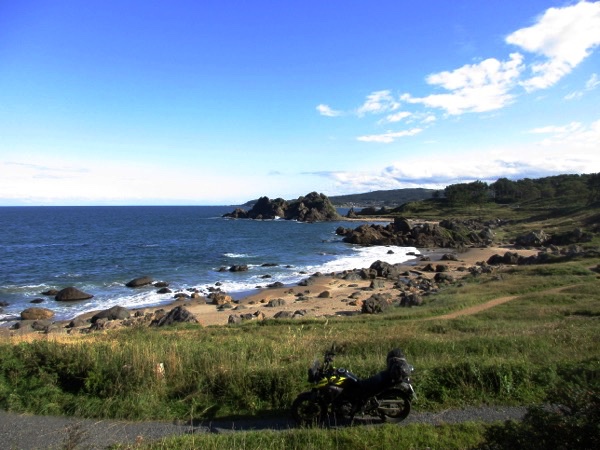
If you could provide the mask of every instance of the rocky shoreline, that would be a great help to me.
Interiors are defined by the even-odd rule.
[[[490,247],[486,248],[472,248],[459,254],[445,249],[426,249],[413,260],[393,265],[376,261],[368,268],[356,269],[330,274],[312,274],[294,286],[271,285],[234,302],[232,297],[216,288],[212,293],[205,297],[193,292],[178,292],[173,302],[166,306],[130,309],[117,306],[104,310],[86,313],[68,321],[54,321],[50,318],[36,317],[21,320],[12,328],[0,327],[0,336],[10,338],[35,334],[55,337],[72,336],[133,326],[165,326],[173,323],[190,322],[205,326],[235,324],[251,320],[288,319],[350,316],[358,314],[375,314],[392,307],[409,307],[421,305],[428,295],[470,273],[492,270],[485,261],[495,254],[503,254],[513,249],[509,247]],[[534,250],[521,250],[517,253],[523,257],[530,257],[538,252]]]
[[[129,309],[120,306],[83,314],[69,321],[53,321],[53,311],[44,308],[32,307],[21,312],[21,319],[11,327],[0,327],[0,337],[20,336],[34,333],[57,336],[103,331],[130,326],[163,326],[175,323],[190,322],[206,326],[234,324],[255,320],[342,316],[380,313],[391,307],[410,307],[423,305],[429,295],[469,274],[491,273],[500,266],[544,263],[599,252],[581,249],[576,243],[588,241],[589,236],[578,230],[555,237],[541,232],[520,236],[512,245],[499,245],[493,243],[494,229],[501,225],[501,221],[447,220],[436,223],[415,223],[403,218],[397,218],[387,225],[373,223],[352,229],[341,227],[336,231],[347,242],[360,245],[397,246],[412,246],[420,249],[413,260],[393,265],[377,260],[368,267],[327,274],[318,273],[310,275],[295,286],[284,286],[276,282],[237,301],[215,285],[205,297],[196,290],[174,292],[173,302],[166,306]],[[73,301],[88,298],[92,295],[70,287],[57,292],[46,292],[42,294],[54,296],[57,301]],[[156,282],[148,277],[138,277],[127,283],[130,288],[152,285],[162,293],[172,293],[165,282]],[[233,267],[228,270],[240,270]]]

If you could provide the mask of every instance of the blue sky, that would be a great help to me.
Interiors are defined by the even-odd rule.
[[[600,1],[508,0],[336,1],[110,1],[22,0],[0,2],[0,205],[190,204],[235,204],[264,195],[291,199],[315,191],[333,195],[412,187],[442,188],[449,184],[479,180],[535,178],[564,173],[600,173]]]

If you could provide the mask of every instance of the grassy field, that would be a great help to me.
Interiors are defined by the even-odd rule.
[[[600,316],[599,273],[600,258],[586,258],[557,263],[514,267],[497,273],[466,277],[459,283],[426,298],[424,307],[396,309],[385,314],[302,321],[271,320],[224,327],[179,326],[167,329],[131,328],[100,334],[0,342],[0,408],[11,411],[117,419],[200,420],[286,414],[296,394],[307,389],[306,371],[309,364],[334,342],[339,348],[336,364],[364,377],[383,369],[386,353],[393,347],[401,347],[415,368],[414,383],[418,397],[412,411],[436,411],[451,408],[482,405],[530,405],[544,402],[556,386],[573,384],[598,393],[600,366]],[[470,423],[437,427],[421,425],[365,427],[330,430],[314,429],[179,437],[151,444],[148,448],[382,448],[474,448],[482,443],[488,426]],[[474,314],[466,314],[449,319],[442,316],[509,296],[508,301]],[[520,230],[538,226],[540,222],[521,220],[512,224]],[[566,219],[557,214],[553,223],[559,228]]]

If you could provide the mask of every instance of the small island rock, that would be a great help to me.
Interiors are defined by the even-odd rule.
[[[138,288],[136,287],[141,287],[147,285],[154,283],[153,282],[152,278],[147,276],[142,276],[144,277],[139,277],[132,280],[127,283],[126,284],[127,287]]]
[[[67,287],[58,292],[55,297],[55,300],[60,301],[73,301],[84,300],[88,299],[93,298],[93,295],[84,292],[74,287]]]

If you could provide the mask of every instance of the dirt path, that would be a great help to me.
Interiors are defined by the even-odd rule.
[[[493,299],[487,302],[470,307],[450,313],[425,319],[423,320],[429,320],[452,319],[462,316],[473,315],[483,311],[511,301],[520,297],[518,294],[514,296],[509,296]],[[541,293],[552,294],[558,293],[566,289],[573,287],[577,285],[570,285],[538,292]]]

